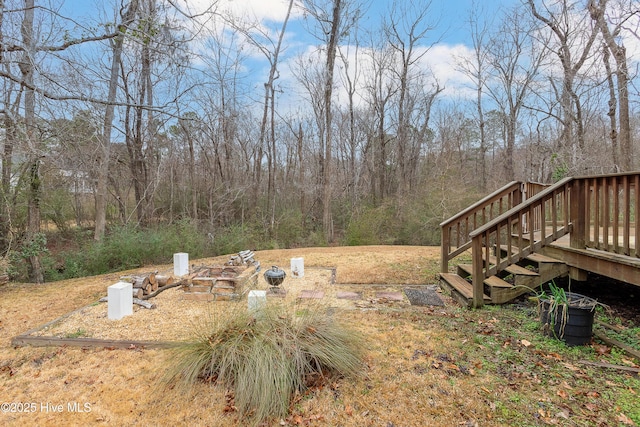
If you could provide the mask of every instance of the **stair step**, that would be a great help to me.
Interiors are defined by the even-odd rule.
[[[440,277],[449,285],[453,288],[464,297],[470,300],[473,298],[473,289],[471,284],[464,279],[458,275],[453,273],[440,273]],[[484,295],[484,300],[489,302],[492,300],[486,295]]]
[[[505,272],[506,271],[514,275],[536,276],[540,275],[536,272],[520,266],[516,264],[512,264],[505,268]]]
[[[511,252],[512,254],[516,254],[519,252],[519,248],[517,246],[513,245],[511,247]],[[500,245],[500,249],[504,252],[506,253],[508,251],[509,247],[508,245]]]
[[[498,260],[496,256],[491,255],[488,257],[490,264],[495,265],[497,264]],[[482,255],[483,261],[486,261],[486,257],[484,253],[483,252],[483,257]]]
[[[513,285],[503,280],[496,276],[492,276],[484,280],[485,284],[491,287],[500,288],[511,288],[514,286]]]
[[[520,266],[516,264],[513,264],[506,267],[505,270],[509,273],[514,275],[533,276],[538,276],[540,275],[536,272]],[[459,264],[458,267],[461,271],[470,276],[471,276],[473,272],[473,268],[471,264]]]
[[[473,266],[470,264],[459,264],[458,267],[458,269],[469,276],[472,276],[473,272]]]
[[[526,258],[532,261],[539,263],[564,263],[563,261],[553,258],[537,253],[533,253],[529,255]]]

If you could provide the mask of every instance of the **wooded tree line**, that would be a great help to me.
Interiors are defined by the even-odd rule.
[[[277,27],[231,15],[217,1],[204,11],[195,11],[177,0],[122,0],[108,3],[89,17],[72,16],[55,2],[28,0],[0,0],[0,51],[2,167],[0,217],[0,251],[23,249],[36,281],[43,281],[37,248],[44,220],[62,229],[91,225],[95,240],[102,239],[109,224],[133,224],[144,227],[189,218],[215,239],[218,229],[248,222],[277,234],[284,229],[317,236],[314,244],[331,243],[357,234],[364,222],[374,228],[412,221],[414,228],[400,228],[394,243],[433,244],[437,224],[472,199],[513,179],[550,182],[563,176],[628,171],[638,167],[638,59],[626,50],[640,44],[640,9],[634,0],[527,0],[497,15],[486,13],[480,1],[459,18],[473,45],[459,48],[455,66],[464,83],[445,82],[429,65],[447,29],[440,24],[434,3],[391,1],[379,24],[371,25],[364,0],[286,0],[287,16]],[[294,53],[287,30],[294,22],[315,40],[315,48]]]

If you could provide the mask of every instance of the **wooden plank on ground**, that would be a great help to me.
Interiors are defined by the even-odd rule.
[[[640,351],[633,348],[628,345],[617,340],[611,338],[607,336],[602,332],[594,330],[594,335],[599,339],[609,345],[617,347],[624,351],[628,355],[635,358],[640,361]]]
[[[640,368],[631,367],[599,362],[593,362],[582,360],[578,362],[585,365],[600,367],[619,370],[629,372],[637,374],[636,375],[640,373]]]
[[[124,349],[145,348],[149,349],[168,348],[174,347],[180,344],[175,342],[155,341],[127,340],[107,340],[87,338],[69,338],[41,336],[19,335],[12,339],[12,346],[33,346],[37,347],[46,346],[62,346],[85,347],[99,347]]]

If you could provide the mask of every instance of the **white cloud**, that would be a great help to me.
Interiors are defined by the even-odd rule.
[[[188,7],[192,13],[201,13],[214,10],[220,13],[229,13],[240,19],[260,22],[265,21],[282,22],[286,16],[287,8],[288,10],[289,0],[219,0],[215,3],[210,0],[181,0],[181,3]],[[300,13],[294,7],[293,13]]]

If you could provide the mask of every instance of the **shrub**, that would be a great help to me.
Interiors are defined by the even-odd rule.
[[[399,224],[396,221],[397,209],[390,203],[373,208],[369,207],[363,208],[360,212],[353,215],[345,232],[345,243],[350,246],[367,245],[394,244],[395,240],[394,233]]]
[[[328,310],[320,306],[303,308],[281,304],[269,304],[256,312],[250,312],[237,306],[224,315],[218,314],[205,325],[195,328],[199,331],[197,338],[178,347],[172,360],[175,364],[164,379],[165,383],[170,386],[179,383],[187,387],[202,379],[215,381],[225,387],[233,388],[235,393],[235,405],[241,417],[258,424],[272,417],[286,417],[293,393],[306,389],[311,378],[316,381],[333,376],[347,376],[357,374],[362,366],[363,343],[360,336],[335,320]]]

